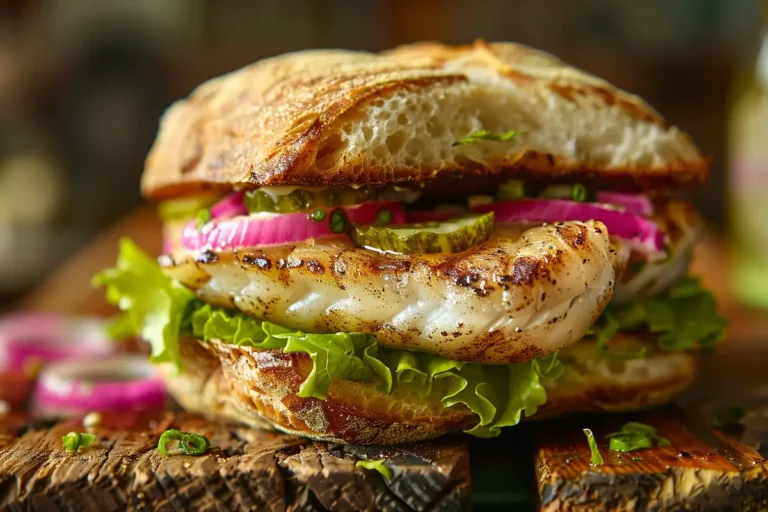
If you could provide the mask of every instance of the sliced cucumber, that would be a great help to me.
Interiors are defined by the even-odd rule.
[[[354,226],[351,230],[350,235],[358,246],[386,252],[405,254],[426,253],[456,253],[464,251],[487,240],[490,236],[494,229],[495,221],[493,212],[482,214],[471,215],[448,221],[430,223],[408,224],[386,227],[372,225]]]

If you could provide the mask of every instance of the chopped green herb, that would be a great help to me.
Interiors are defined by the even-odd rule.
[[[526,131],[513,130],[502,133],[496,133],[484,129],[469,134],[453,143],[452,146],[469,145],[482,141],[508,142],[520,135],[527,133]]]
[[[91,446],[95,439],[95,435],[86,433],[70,432],[68,434],[62,437],[63,448],[70,453],[77,453],[80,448],[86,448]]]
[[[210,209],[205,208],[198,211],[195,217],[195,224],[198,232],[201,231],[206,224],[211,221],[212,215]]]
[[[381,208],[377,213],[375,225],[383,225],[390,224],[393,219],[393,212],[388,208]]]
[[[590,465],[595,466],[603,465],[604,461],[597,445],[597,443],[591,430],[589,429],[583,429],[584,434],[586,435],[591,454],[590,461]]]
[[[629,422],[624,425],[620,431],[609,434],[605,437],[609,438],[609,449],[613,451],[626,452],[636,450],[651,448],[655,445],[658,446],[669,446],[670,442],[665,438],[658,436],[657,429],[651,426],[637,422]]]
[[[333,233],[344,233],[347,228],[347,220],[346,215],[343,210],[336,209],[331,212],[329,225],[330,229]]]
[[[517,199],[525,197],[525,190],[524,183],[520,180],[513,180],[498,186],[496,197],[500,201]]]
[[[356,462],[355,467],[361,467],[368,470],[373,470],[379,472],[388,482],[392,477],[392,471],[389,467],[384,464],[387,459],[381,459],[377,460],[367,461],[361,460]]]
[[[210,446],[210,440],[205,436],[194,433],[185,433],[175,429],[169,429],[162,433],[158,441],[157,449],[163,457],[182,454],[193,456],[198,456],[204,454]],[[178,441],[178,448],[169,448],[169,443],[173,441]]]
[[[165,457],[182,453],[182,451],[180,447],[174,450],[169,450],[168,444],[172,441],[181,441],[183,434],[182,432],[174,429],[168,429],[162,433],[158,441],[157,448],[161,455]]]
[[[585,186],[581,184],[575,184],[572,188],[571,192],[571,196],[574,201],[581,202],[586,202],[589,196],[589,192]]]
[[[747,409],[743,405],[735,404],[729,404],[714,411],[710,421],[711,426],[716,429],[723,429],[736,426],[741,425],[747,413]]]
[[[317,210],[316,210],[310,214],[310,218],[314,221],[320,222],[326,218],[326,211],[323,209],[319,209]]]
[[[205,436],[194,433],[185,433],[179,443],[181,448],[185,454],[196,456],[204,454],[210,446],[210,440]]]

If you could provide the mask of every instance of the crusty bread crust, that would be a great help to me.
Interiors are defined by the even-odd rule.
[[[412,45],[381,54],[340,51],[312,51],[293,53],[265,60],[202,84],[190,97],[173,105],[163,118],[158,137],[148,157],[141,187],[146,195],[157,199],[197,192],[202,189],[280,185],[320,186],[341,184],[425,182],[431,190],[460,189],[463,193],[515,175],[531,179],[582,181],[599,180],[602,188],[664,189],[704,180],[708,165],[686,134],[666,124],[661,116],[639,98],[618,89],[600,79],[569,66],[549,54],[511,43],[490,44],[480,41],[471,46],[453,47],[432,44]],[[483,142],[466,146],[453,146],[454,141],[481,129],[499,132],[515,129],[529,132],[508,143]]]
[[[258,350],[211,341],[203,344],[189,339],[181,341],[184,370],[181,374],[166,373],[169,390],[186,409],[224,419],[239,421],[258,427],[269,425],[286,432],[326,441],[356,444],[391,444],[423,440],[472,427],[477,421],[476,416],[464,406],[443,407],[435,397],[422,398],[401,392],[387,395],[377,390],[374,384],[335,379],[329,386],[327,400],[299,397],[296,393],[312,368],[309,356],[301,353],[286,354],[275,350]],[[696,355],[688,353],[668,353],[654,350],[650,344],[646,359],[630,361],[612,361],[597,357],[593,343],[581,342],[560,351],[565,370],[558,381],[545,381],[548,400],[531,419],[554,417],[580,412],[619,411],[655,406],[667,402],[691,383],[696,371]],[[638,341],[625,337],[629,344]]]

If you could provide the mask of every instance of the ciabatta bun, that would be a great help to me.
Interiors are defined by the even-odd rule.
[[[327,400],[297,397],[296,392],[311,370],[310,357],[301,353],[286,354],[276,350],[258,350],[215,342],[203,343],[182,339],[184,371],[176,376],[170,371],[166,376],[169,389],[186,409],[224,419],[239,421],[259,427],[270,425],[282,431],[321,440],[354,444],[392,444],[422,440],[469,428],[476,424],[478,418],[464,406],[443,407],[436,396],[423,398],[402,392],[387,395],[377,390],[375,384],[355,382],[343,379],[333,381],[329,386]],[[592,342],[582,341],[560,351],[565,373],[557,381],[544,381],[548,400],[531,419],[559,416],[580,412],[617,411],[655,406],[667,402],[691,383],[696,369],[695,354],[660,352],[646,339],[622,334],[612,345],[616,350],[647,342],[649,349],[646,358],[629,361],[617,361],[598,356]]]
[[[350,184],[424,183],[427,189],[468,191],[514,176],[544,180],[599,181],[602,188],[665,189],[704,180],[709,165],[685,133],[666,124],[662,117],[642,100],[545,53],[515,43],[488,43],[480,41],[471,46],[452,47],[433,44],[411,45],[382,54],[342,51],[304,51],[264,60],[200,85],[189,98],[175,103],[164,116],[156,142],[148,156],[142,186],[145,195],[158,199],[198,192],[202,189],[286,185],[318,186]],[[499,133],[519,129],[527,132],[508,143],[482,142],[472,145],[453,145],[457,140],[481,129]]]

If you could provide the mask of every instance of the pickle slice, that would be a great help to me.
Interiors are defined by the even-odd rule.
[[[244,204],[250,213],[268,212],[273,213],[289,213],[309,211],[318,208],[361,204],[377,200],[391,202],[414,202],[421,192],[395,186],[378,187],[370,185],[365,185],[360,187],[346,186],[337,186],[320,189],[296,188],[284,193],[275,193],[271,190],[257,189],[244,193]]]
[[[346,186],[339,186],[315,190],[297,188],[285,194],[275,195],[259,189],[247,192],[244,197],[244,203],[249,212],[254,213],[262,212],[281,213],[289,213],[307,211],[315,208],[357,204],[369,201],[376,196],[376,189],[371,186],[364,186],[357,188]]]
[[[469,215],[448,221],[428,223],[408,224],[385,227],[372,225],[354,226],[351,231],[350,235],[357,245],[367,248],[387,252],[404,254],[427,253],[456,253],[464,251],[487,240],[494,230],[495,222],[493,211],[483,214]]]

